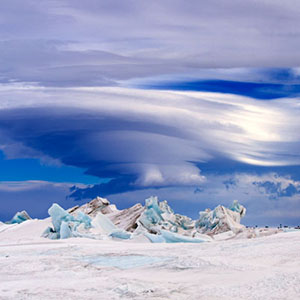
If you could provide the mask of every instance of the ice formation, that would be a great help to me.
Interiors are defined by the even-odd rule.
[[[142,214],[137,221],[138,225],[146,229],[150,233],[161,233],[161,230],[166,230],[177,233],[190,235],[188,232],[194,228],[195,222],[190,218],[179,214],[175,214],[166,201],[159,202],[157,197],[151,197],[145,200],[145,210]]]
[[[137,225],[137,220],[145,209],[140,203],[138,203],[131,207],[123,210],[119,210],[115,205],[110,203],[106,198],[97,197],[89,202],[81,206],[76,206],[68,210],[69,214],[76,215],[80,211],[93,218],[100,212],[105,215],[119,228],[128,231],[132,232],[136,229]]]
[[[25,210],[24,210],[20,212],[17,212],[12,219],[8,222],[6,223],[10,224],[14,224],[17,223],[19,224],[27,220],[30,220],[31,218]]]
[[[53,239],[61,239],[73,237],[84,236],[84,232],[80,231],[88,229],[91,227],[91,218],[83,213],[84,212],[79,211],[76,217],[72,215],[55,203],[49,208],[48,212],[52,220],[53,228],[47,228],[43,234],[43,236]]]
[[[62,208],[58,204],[54,203],[49,209],[48,212],[51,217],[53,228],[49,227],[44,231],[43,236],[52,239],[64,239],[72,237],[85,237],[90,238],[101,239],[104,237],[108,237],[122,239],[127,239],[131,238],[131,233],[127,232],[113,224],[111,220],[100,211],[102,210],[98,210],[94,218],[90,217],[84,213],[79,209],[77,210],[77,214],[72,214]]]
[[[236,234],[244,230],[246,228],[240,222],[241,218],[245,215],[246,209],[235,200],[230,208],[219,205],[213,210],[207,209],[199,213],[199,218],[195,225],[198,232],[208,234],[217,234],[229,231],[231,231]]]
[[[175,214],[166,201],[159,202],[158,197],[151,197],[145,200],[145,206],[137,204],[127,209],[119,210],[105,198],[98,197],[81,206],[77,206],[66,211],[57,204],[53,204],[48,211],[52,220],[53,228],[48,227],[42,236],[54,239],[63,239],[73,237],[86,237],[96,239],[116,239],[141,241],[149,241],[153,243],[200,243],[213,241],[215,236],[219,239],[229,238],[245,231],[245,227],[240,224],[240,219],[245,215],[246,209],[235,200],[230,208],[219,206],[212,210],[208,209],[200,214],[199,220],[195,221],[188,217],[179,214]],[[227,233],[223,238],[222,233]]]
[[[113,212],[118,211],[118,210],[115,205],[111,205],[109,201],[105,198],[97,197],[91,201],[81,206],[76,206],[68,210],[68,212],[72,214],[77,214],[79,210],[80,211],[89,216],[93,218],[94,217],[96,216],[98,212],[100,212],[104,214],[108,214]]]

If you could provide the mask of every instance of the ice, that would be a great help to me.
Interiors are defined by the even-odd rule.
[[[57,204],[53,204],[48,211],[50,216],[52,220],[53,228],[50,227],[45,230],[42,236],[47,237],[51,239],[64,239],[72,237],[83,237],[95,239],[102,239],[104,235],[104,237],[108,237],[120,239],[131,239],[131,234],[119,228],[112,223],[111,220],[99,211],[96,216],[92,219],[80,210],[77,211],[77,215],[72,215],[65,210]]]
[[[84,234],[81,233],[82,229],[89,229],[91,226],[91,218],[83,213],[84,212],[79,211],[76,217],[72,215],[55,203],[49,208],[48,212],[51,217],[53,228],[47,228],[44,232],[42,236],[47,237],[51,239],[63,239],[71,237],[83,236]]]
[[[14,224],[17,223],[19,224],[23,222],[31,219],[31,218],[25,210],[24,210],[20,212],[17,212],[12,219],[8,222],[6,223],[10,224]]]
[[[80,211],[77,216],[76,221],[77,219],[80,223],[84,224],[84,228],[87,229],[91,227],[91,218],[82,212]]]
[[[186,236],[181,235],[176,233],[164,230],[161,230],[161,234],[164,239],[167,243],[201,243],[209,241],[206,239],[197,238]]]
[[[131,234],[119,228],[115,225],[112,222],[109,218],[100,212],[98,212],[98,213],[91,223],[93,227],[94,229],[95,227],[94,233],[99,233],[103,235],[106,235],[113,238],[124,239],[129,239],[131,238]]]
[[[196,221],[196,226],[197,230],[201,233],[216,234],[224,232],[231,231],[236,234],[244,230],[246,227],[240,224],[241,217],[245,216],[246,209],[236,201],[234,201],[232,206],[229,208],[219,205],[213,210],[207,209],[199,213],[199,218],[197,222]]]
[[[117,212],[118,210],[115,205],[111,205],[108,199],[100,197],[97,196],[97,197],[92,200],[89,202],[81,206],[76,206],[70,209],[69,212],[73,215],[77,214],[79,210],[80,211],[92,218],[94,217],[100,212],[104,214],[108,214],[110,213]]]
[[[200,243],[213,240],[209,236],[203,235],[196,236],[197,232],[195,228],[195,221],[185,216],[179,214],[175,214],[166,201],[159,202],[157,197],[151,197],[145,200],[145,210],[137,221],[138,225],[136,232],[142,233],[153,243]]]
[[[210,241],[207,237],[201,238],[196,238],[179,234],[165,230],[161,230],[161,234],[155,234],[145,233],[144,235],[153,243],[201,243]]]
[[[188,217],[177,214],[174,214],[174,212],[167,203],[166,201],[159,202],[157,197],[151,197],[145,200],[145,210],[139,218],[137,223],[147,230],[150,233],[160,233],[161,230],[168,230],[174,232],[187,234],[191,234],[190,230],[191,231],[194,227],[194,221]]]
[[[60,238],[63,239],[69,238],[72,237],[72,232],[67,222],[63,221],[62,221],[60,229]]]
[[[117,229],[119,230],[115,230],[108,235],[111,237],[121,239],[130,239],[132,235],[130,235],[132,234],[121,229]]]
[[[145,236],[153,243],[165,243],[166,241],[161,234],[153,234],[146,232],[145,231],[144,236]]]
[[[138,219],[144,211],[146,209],[139,203],[138,203],[133,206],[129,208],[122,210],[117,210],[111,213],[105,215],[116,225],[116,226],[127,231],[134,232],[137,227],[137,221]]]
[[[240,216],[240,218],[244,217],[246,213],[246,208],[240,204],[239,205],[238,200],[234,200],[232,205],[228,208],[231,210],[235,212],[238,212]]]
[[[89,264],[100,266],[113,267],[125,270],[128,269],[141,267],[154,264],[160,263],[171,260],[173,258],[169,257],[163,257],[165,256],[158,257],[152,256],[136,255],[132,255],[114,256],[98,255],[100,256],[88,257],[82,258],[81,260]]]
[[[128,209],[118,210],[103,214],[103,207],[107,208],[111,205],[107,199],[99,197],[82,206],[73,208],[68,212],[55,203],[50,207],[48,212],[52,219],[53,228],[49,228],[44,232],[43,236],[53,239],[63,239],[73,237],[86,237],[96,239],[115,239],[132,240],[139,235],[143,236],[153,243],[195,243],[210,242],[213,240],[209,235],[213,236],[225,232],[233,232],[234,235],[245,231],[245,227],[240,224],[240,219],[245,215],[246,209],[235,200],[230,208],[219,205],[212,211],[208,209],[204,212],[200,212],[200,217],[197,222],[186,216],[175,214],[166,201],[159,201],[157,197],[153,196],[145,200],[145,208],[139,203]],[[120,229],[115,223],[121,226]],[[249,233],[247,236],[254,235]],[[90,215],[85,214],[84,211]]]
[[[91,223],[93,227],[97,229],[100,234],[108,235],[114,231],[118,229],[110,220],[109,218],[108,218],[100,212],[98,212],[98,213],[93,219]]]

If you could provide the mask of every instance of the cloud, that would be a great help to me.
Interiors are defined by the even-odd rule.
[[[152,76],[198,73],[200,69],[213,68],[270,67],[297,67],[300,57],[299,50],[299,2],[291,0],[285,1],[246,1],[232,0],[222,3],[216,0],[207,2],[189,1],[188,6],[183,0],[145,1],[127,1],[125,6],[123,1],[91,1],[87,3],[72,0],[52,1],[48,0],[41,3],[30,0],[24,2],[3,0],[1,4],[0,49],[0,82],[35,82],[43,86],[114,86],[125,80]]]
[[[267,225],[272,226],[279,226],[280,223],[286,225],[299,225],[299,219],[300,198],[299,187],[300,181],[292,179],[287,175],[283,176],[272,172],[267,172],[263,174],[257,174],[253,171],[250,173],[242,173],[236,172],[219,175],[213,174],[207,174],[206,181],[197,187],[165,187],[158,189],[142,189],[131,191],[123,191],[116,194],[108,194],[107,197],[113,202],[119,203],[123,207],[139,202],[152,195],[157,195],[162,200],[166,200],[177,213],[186,214],[197,220],[199,213],[207,208],[212,209],[218,205],[230,206],[233,200],[237,199],[241,203],[247,208],[247,213],[242,222],[247,225],[252,226],[256,225],[263,226]],[[267,182],[277,187],[275,191],[256,184]],[[289,189],[289,186],[294,186],[299,192],[290,194],[281,191]]]
[[[47,210],[52,204],[54,202],[58,203],[65,208],[69,208],[78,204],[73,202],[72,200],[67,197],[70,192],[70,188],[75,185],[71,183],[59,183],[44,181],[39,181],[20,181],[0,182],[0,220],[5,221],[10,220],[17,211],[26,210],[32,218],[37,218],[35,217],[44,218],[48,216]],[[78,185],[82,187],[84,185]]]
[[[199,163],[207,163],[215,159],[228,160],[258,166],[287,166],[300,164],[300,159],[298,151],[300,138],[298,117],[300,108],[297,99],[286,98],[270,102],[263,102],[244,97],[214,93],[156,91],[116,88],[63,88],[59,89],[28,87],[6,87],[0,93],[2,101],[0,105],[0,148],[11,153],[10,158],[24,157],[23,149],[29,149],[28,153],[45,160],[50,159],[61,163],[86,169],[88,174],[104,178],[115,178],[109,185],[100,185],[96,191],[107,193],[110,187],[110,193],[143,188],[175,186],[195,186],[201,184],[205,179],[199,168]],[[84,191],[90,196],[89,188]],[[14,152],[9,151],[14,144]],[[85,197],[82,190],[80,196]]]

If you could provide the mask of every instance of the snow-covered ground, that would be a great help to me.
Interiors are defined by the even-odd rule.
[[[51,240],[39,237],[45,228],[50,225],[50,219],[43,220],[30,220],[20,224],[6,225],[0,223],[0,299],[141,299],[300,299],[300,232],[279,233],[271,236],[252,239],[236,239],[197,244],[157,244],[129,241],[120,242],[108,240],[104,241],[81,238],[74,238],[62,240]]]

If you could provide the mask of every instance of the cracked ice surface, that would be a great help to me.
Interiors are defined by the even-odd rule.
[[[108,240],[101,241],[83,238],[74,238],[59,240],[51,240],[39,237],[51,220],[30,220],[18,225],[0,224],[6,230],[0,231],[0,300],[15,299],[123,299],[193,299],[298,299],[300,292],[300,232],[280,233],[265,237],[250,239],[231,240],[197,244],[170,244],[136,243],[132,241],[116,242]],[[130,268],[119,268],[126,263]],[[152,261],[156,257],[160,261]]]

